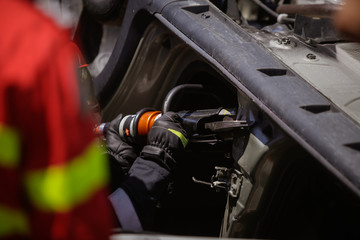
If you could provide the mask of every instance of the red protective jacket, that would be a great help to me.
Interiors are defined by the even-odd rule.
[[[110,225],[110,209],[106,198],[107,164],[92,133],[93,122],[81,108],[80,99],[75,72],[74,53],[68,46],[69,38],[67,32],[58,27],[48,18],[34,8],[30,2],[23,0],[0,0],[0,172],[0,239],[98,239],[108,239]]]

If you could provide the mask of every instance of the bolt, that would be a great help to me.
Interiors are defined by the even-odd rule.
[[[307,58],[311,60],[315,60],[316,59],[316,55],[315,55],[311,53],[310,53],[306,55]]]
[[[278,39],[278,42],[279,44],[288,45],[292,42],[291,41],[289,38],[286,37]]]

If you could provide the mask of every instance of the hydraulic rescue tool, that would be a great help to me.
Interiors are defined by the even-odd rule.
[[[232,133],[234,129],[243,130],[248,129],[253,123],[243,120],[236,120],[236,108],[218,108],[216,109],[210,109],[191,111],[184,111],[176,112],[182,120],[182,124],[184,128],[188,133],[190,137],[190,142],[212,142],[220,140],[227,140],[232,137]],[[122,140],[128,143],[134,144],[143,142],[155,121],[162,115],[162,111],[155,111],[146,107],[133,115],[127,115],[122,118],[119,125],[119,133]],[[106,132],[110,123],[101,123],[96,129],[97,135],[106,137]]]

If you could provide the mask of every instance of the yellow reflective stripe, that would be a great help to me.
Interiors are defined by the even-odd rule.
[[[99,143],[94,142],[82,155],[74,159],[67,166],[53,166],[41,171],[31,172],[26,175],[25,182],[30,197],[37,207],[45,211],[53,211],[64,212],[69,210],[78,204],[85,202],[88,198],[107,183],[108,177],[108,169],[106,157],[100,149]]]
[[[219,115],[228,115],[231,113],[226,109],[222,109],[219,113]]]
[[[0,238],[13,235],[25,235],[29,233],[29,227],[28,223],[27,218],[24,213],[18,210],[12,209],[4,206],[0,206]]]
[[[14,129],[0,124],[0,166],[11,168],[16,167],[20,159],[20,138],[18,132]]]
[[[187,138],[180,132],[173,129],[168,129],[169,131],[173,133],[180,138],[181,141],[185,149],[186,145],[187,147],[188,142]]]

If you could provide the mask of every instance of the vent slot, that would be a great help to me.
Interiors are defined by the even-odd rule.
[[[305,110],[314,114],[317,114],[330,111],[331,110],[331,106],[329,105],[307,105],[309,106],[305,106],[299,107]]]
[[[354,150],[359,151],[360,151],[360,142],[355,143],[345,144],[343,145]]]
[[[199,6],[193,6],[182,8],[185,10],[192,13],[196,14],[205,13],[203,12],[208,12],[209,10],[209,5],[201,5]]]
[[[269,68],[265,68],[263,69],[256,69],[260,72],[266,75],[271,77],[276,76],[282,76],[287,75],[288,71],[285,69]]]

